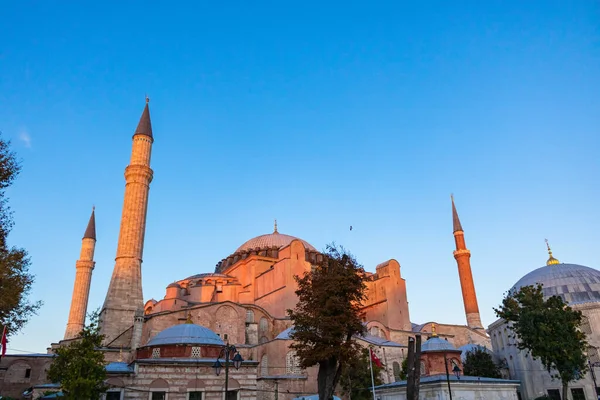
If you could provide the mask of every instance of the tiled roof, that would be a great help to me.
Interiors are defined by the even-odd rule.
[[[205,327],[199,325],[185,323],[187,324],[174,325],[160,332],[155,336],[149,340],[146,346],[152,346],[172,344],[197,344],[220,345],[224,344],[223,340],[215,333],[211,330]]]
[[[110,362],[105,368],[107,373],[132,373],[133,369],[128,363],[124,362]]]
[[[229,275],[217,273],[202,273],[191,276],[185,279],[197,279],[209,277],[221,277],[223,278],[230,277]]]

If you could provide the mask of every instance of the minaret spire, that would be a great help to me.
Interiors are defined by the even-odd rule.
[[[95,217],[95,206],[93,206],[91,215],[83,238],[88,238],[96,240],[96,236]]]
[[[150,166],[151,154],[153,139],[149,108],[149,100],[146,96],[146,102],[134,135],[130,163],[125,170],[125,192],[115,265],[106,298],[100,315],[101,323],[101,332],[105,337],[105,346],[119,346],[115,340],[133,325],[136,311],[143,310],[143,301],[141,272],[148,202],[149,186],[153,177],[153,172]]]
[[[457,211],[455,206],[453,194],[451,194],[452,209],[453,221],[453,226],[454,232],[461,231],[463,231]]]
[[[95,218],[95,208],[93,208],[82,242],[80,256],[76,263],[76,273],[68,322],[64,339],[71,339],[77,337],[83,328],[85,323],[85,319],[87,310],[92,273],[96,262],[93,261],[96,241]]]
[[[277,220],[275,218],[274,223],[274,232],[272,233],[277,234],[278,232]]]
[[[470,263],[470,252],[466,247],[464,236],[464,232],[459,219],[454,202],[453,196],[451,195],[453,220],[453,226],[456,249],[453,254],[457,262],[463,300],[468,326],[476,329],[483,328],[480,317],[474,283]]]

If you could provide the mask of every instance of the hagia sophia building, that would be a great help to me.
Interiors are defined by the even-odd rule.
[[[193,275],[168,284],[164,298],[144,300],[141,276],[149,190],[153,175],[150,163],[154,140],[148,100],[133,136],[131,159],[125,170],[126,185],[115,264],[100,316],[100,330],[105,337],[102,350],[106,358],[109,389],[106,400],[126,399],[189,400],[221,398],[225,382],[224,372],[217,376],[213,367],[224,343],[234,344],[244,360],[239,369],[230,368],[226,399],[271,399],[276,390],[280,400],[289,400],[317,392],[317,367],[301,369],[291,345],[292,322],[285,311],[294,308],[297,301],[295,276],[301,276],[322,259],[322,255],[308,241],[279,232],[276,223],[272,232],[252,238],[218,262],[213,272]],[[400,381],[400,367],[407,354],[408,338],[422,332],[424,343],[430,335],[455,350],[477,345],[496,350],[497,343],[493,343],[481,322],[465,236],[456,208],[452,199],[453,230],[456,247],[454,254],[458,267],[467,324],[413,324],[410,318],[405,281],[402,277],[400,265],[395,259],[383,261],[368,275],[367,296],[360,313],[369,333],[355,339],[365,346],[371,346],[384,365],[381,377],[386,384]],[[84,325],[93,269],[96,238],[95,215],[92,211],[77,262],[73,295],[64,339],[51,345],[53,349],[75,339]],[[32,365],[32,361],[15,360],[3,377],[5,385]],[[41,355],[37,364],[42,370],[51,362],[52,348],[48,355]],[[437,366],[421,362],[422,375],[433,374]],[[39,379],[45,378],[45,372],[32,372]]]

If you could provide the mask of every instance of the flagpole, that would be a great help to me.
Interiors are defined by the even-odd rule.
[[[372,386],[373,400],[376,400],[375,389],[374,383],[374,379],[372,363],[372,358],[373,356],[372,349],[373,348],[369,347],[369,357],[371,374]]]

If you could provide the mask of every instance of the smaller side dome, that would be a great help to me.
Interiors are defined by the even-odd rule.
[[[294,326],[291,326],[278,334],[275,339],[286,340],[291,340],[291,334],[294,333]]]
[[[422,352],[441,351],[456,351],[456,348],[448,341],[439,337],[435,336],[429,339],[424,343],[422,345],[421,350]]]
[[[176,325],[168,328],[160,332],[149,341],[146,346],[168,345],[177,344],[193,344],[216,345],[224,345],[223,340],[218,335],[208,328],[195,324],[185,323],[187,324]]]
[[[177,283],[175,282],[170,284],[166,287],[169,288],[174,288],[181,289],[181,286]]]

